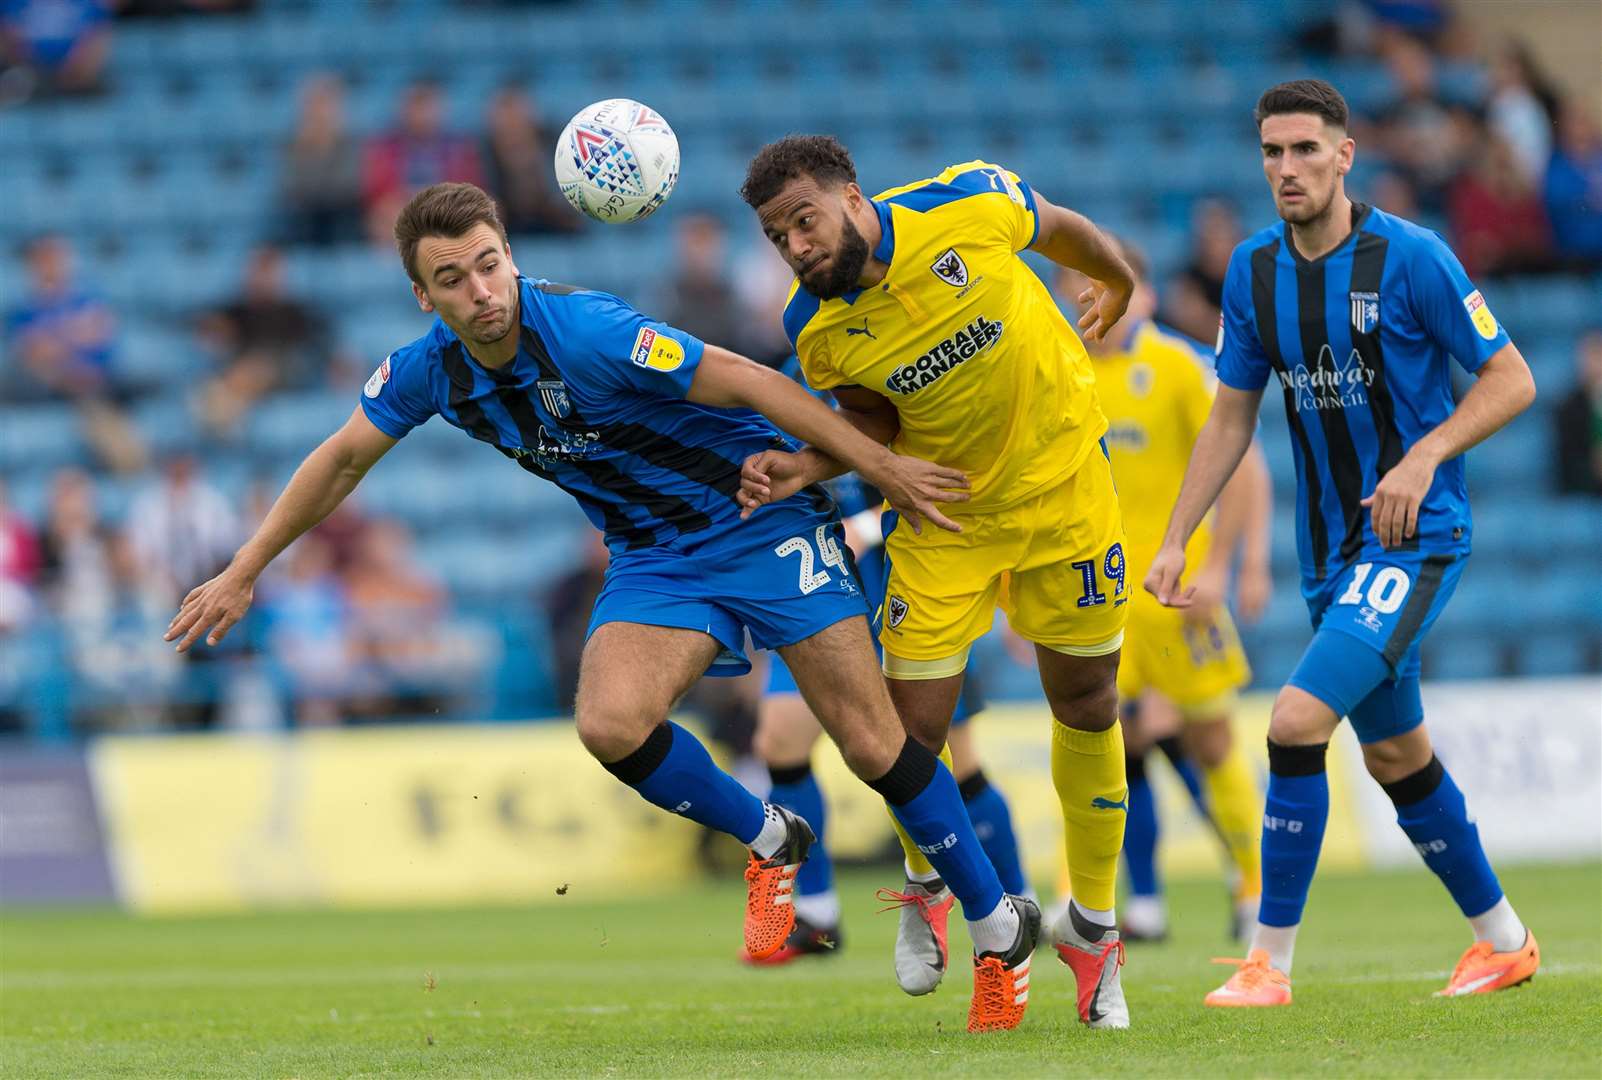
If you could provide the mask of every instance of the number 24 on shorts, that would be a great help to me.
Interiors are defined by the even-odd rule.
[[[1110,546],[1101,562],[1101,575],[1114,585],[1112,595],[1115,604],[1124,602],[1126,563],[1122,545],[1115,543]],[[1084,608],[1107,604],[1109,597],[1098,588],[1096,559],[1071,562],[1072,567],[1080,571],[1083,583],[1083,594],[1077,600],[1077,607]]]
[[[829,533],[830,525],[818,525],[811,543],[806,536],[791,537],[774,548],[774,553],[782,558],[795,554],[800,554],[799,589],[804,596],[833,581],[826,569],[817,569],[817,558],[814,554],[814,545],[824,567],[834,567],[849,577],[848,563],[839,545]]]

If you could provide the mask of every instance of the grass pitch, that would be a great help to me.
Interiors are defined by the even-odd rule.
[[[895,987],[889,958],[895,919],[874,913],[872,887],[888,882],[858,873],[842,877],[847,923],[843,949],[833,957],[774,970],[750,970],[735,962],[743,897],[739,882],[637,901],[593,903],[575,894],[533,908],[401,913],[299,912],[230,917],[138,920],[105,911],[9,913],[0,918],[0,1073],[8,1077],[119,1076],[908,1075],[1187,1075],[1602,1076],[1602,865],[1509,869],[1502,881],[1543,944],[1544,969],[1530,986],[1491,996],[1444,1002],[1431,998],[1468,939],[1441,885],[1424,873],[1329,877],[1316,883],[1297,953],[1296,1004],[1287,1010],[1206,1010],[1199,999],[1226,974],[1207,959],[1239,952],[1222,938],[1225,907],[1219,885],[1181,882],[1172,889],[1173,934],[1168,944],[1131,948],[1124,976],[1135,1025],[1129,1032],[1089,1032],[1074,1021],[1072,976],[1043,952],[1031,986],[1031,1010],[1020,1031],[973,1038],[963,1032],[971,977],[958,965],[932,997],[908,1000]],[[968,947],[954,920],[954,954]]]

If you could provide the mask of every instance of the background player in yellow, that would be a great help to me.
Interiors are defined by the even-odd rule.
[[[1182,719],[1181,738],[1185,754],[1201,768],[1207,811],[1223,840],[1235,869],[1236,925],[1255,919],[1261,884],[1258,836],[1260,798],[1248,763],[1230,730],[1240,688],[1250,681],[1250,669],[1224,598],[1237,551],[1242,554],[1238,583],[1248,615],[1259,613],[1271,587],[1267,564],[1272,485],[1260,449],[1244,459],[1220,498],[1215,515],[1193,534],[1187,553],[1187,564],[1196,568],[1197,603],[1185,610],[1166,608],[1144,591],[1133,596],[1118,680],[1128,737],[1131,794],[1126,846],[1150,840],[1149,848],[1127,853],[1131,890],[1120,925],[1125,937],[1161,937],[1166,925],[1154,869],[1155,818],[1149,801],[1137,807],[1136,787],[1144,782],[1143,759],[1155,733],[1128,723],[1145,694],[1155,692],[1173,704]],[[1156,303],[1140,252],[1119,241],[1120,250],[1139,280],[1125,317],[1098,341],[1086,343],[1095,365],[1098,396],[1109,423],[1108,444],[1124,517],[1128,574],[1142,576],[1161,545],[1168,509],[1177,495],[1192,448],[1210,410],[1215,387],[1210,368],[1186,339],[1153,323]],[[1083,274],[1066,268],[1059,276],[1058,293],[1066,302],[1081,296],[1090,284]]]
[[[741,196],[756,210],[767,236],[797,276],[783,319],[809,385],[834,392],[845,416],[873,438],[965,472],[971,496],[951,518],[962,530],[950,535],[890,516],[885,533],[889,566],[880,633],[890,690],[909,732],[932,748],[943,746],[971,644],[991,627],[999,603],[1016,633],[1035,644],[1045,693],[1054,715],[1051,770],[1063,811],[1075,903],[1050,930],[1060,954],[1076,973],[1080,1018],[1093,1026],[1127,1027],[1128,1015],[1118,975],[1123,956],[1113,906],[1127,795],[1115,681],[1132,580],[1127,576],[1121,523],[1089,358],[1046,287],[1018,254],[1028,248],[1092,278],[1081,328],[1097,339],[1122,317],[1135,283],[1119,252],[1086,217],[1053,205],[1004,168],[974,160],[869,199],[860,189],[849,152],[831,136],[791,136],[763,148],[750,165]],[[930,917],[902,920],[896,967],[904,989],[926,993],[902,977],[921,956],[933,968],[944,962],[943,886],[909,847],[907,895]],[[797,454],[764,453],[747,460],[744,495],[751,508],[843,471],[825,455],[809,448]]]

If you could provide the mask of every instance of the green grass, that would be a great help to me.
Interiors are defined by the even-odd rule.
[[[1315,888],[1298,951],[1295,1006],[1285,1011],[1207,1011],[1199,999],[1225,973],[1207,958],[1235,951],[1221,937],[1225,905],[1218,885],[1180,884],[1173,890],[1174,932],[1169,944],[1131,949],[1125,980],[1135,1025],[1129,1032],[1089,1032],[1074,1022],[1072,977],[1042,953],[1024,1026],[1016,1032],[973,1038],[963,1032],[970,979],[961,966],[931,998],[907,999],[895,988],[888,958],[894,918],[873,915],[872,878],[858,874],[842,879],[848,918],[846,946],[836,956],[779,970],[747,970],[734,961],[742,897],[737,882],[645,901],[590,904],[579,894],[533,908],[403,913],[299,912],[232,917],[138,920],[103,911],[9,913],[0,919],[0,1069],[5,1077],[235,1075],[257,1076],[758,1075],[1279,1075],[1602,1076],[1602,865],[1510,869],[1502,880],[1542,942],[1545,967],[1532,985],[1502,994],[1448,1002],[1430,997],[1467,941],[1464,927],[1435,879],[1421,873],[1322,878]]]

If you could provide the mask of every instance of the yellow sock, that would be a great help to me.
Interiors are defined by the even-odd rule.
[[[1063,811],[1066,853],[1072,897],[1084,907],[1099,910],[1114,909],[1117,866],[1123,841],[1127,812],[1127,788],[1122,727],[1116,723],[1103,733],[1071,729],[1054,719],[1051,758],[1052,777]]]
[[[887,804],[886,808],[905,855],[906,866],[910,874],[917,877],[928,877],[936,872],[932,865],[906,832]],[[949,746],[944,746],[938,756],[947,768],[954,771],[953,759]]]
[[[1219,766],[1203,771],[1210,809],[1240,876],[1240,897],[1252,897],[1261,894],[1261,874],[1258,830],[1264,801],[1256,788],[1249,765],[1241,748],[1236,744]]]

